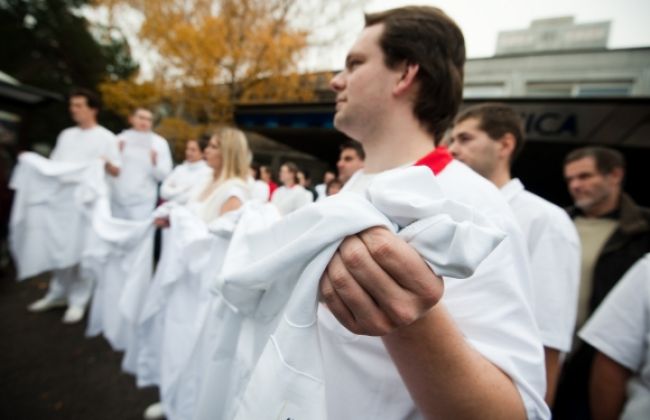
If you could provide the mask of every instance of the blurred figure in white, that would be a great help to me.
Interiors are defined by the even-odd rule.
[[[173,201],[183,205],[188,201],[191,189],[196,185],[203,182],[212,175],[212,170],[206,163],[204,159],[204,150],[208,142],[207,140],[201,140],[191,139],[187,141],[185,151],[185,161],[181,164],[175,167],[171,173],[163,182],[160,189],[160,195],[163,200],[168,201]]]
[[[337,178],[333,179],[327,183],[326,190],[326,196],[330,196],[336,194],[343,188],[343,183]]]
[[[353,174],[364,167],[365,156],[365,152],[361,143],[355,140],[349,140],[340,146],[340,156],[337,165],[339,175],[338,178],[344,185],[351,178]]]
[[[271,200],[274,193],[278,186],[273,180],[272,172],[270,167],[263,164],[260,168],[260,179],[265,182],[269,185],[269,201]]]
[[[299,170],[295,163],[291,162],[286,162],[281,166],[279,178],[283,185],[276,190],[273,195],[271,201],[279,210],[282,215],[286,215],[311,202],[312,202],[312,195],[299,184],[298,175]]]
[[[328,184],[332,181],[336,179],[336,175],[334,171],[328,169],[323,176],[323,183],[316,185],[315,189],[318,195],[317,200],[321,200],[327,196],[326,190]]]
[[[186,206],[190,210],[207,225],[226,213],[239,209],[250,197],[248,178],[249,172],[248,161],[250,154],[247,140],[243,132],[237,129],[227,127],[219,130],[211,137],[204,151],[204,157],[212,175],[193,188]],[[175,296],[176,303],[180,305],[172,307],[168,302],[162,310],[164,320],[170,319],[174,321],[163,321],[164,325],[163,339],[160,350],[162,362],[159,369],[166,371],[173,368],[164,363],[165,354],[183,352],[185,343],[178,343],[176,339],[178,328],[188,329],[187,320],[182,317],[174,320],[172,315],[164,315],[168,311],[179,317],[180,311],[199,304],[194,286],[189,282],[178,282],[168,293]],[[187,410],[187,406],[175,406],[173,401],[182,400],[187,397],[187,390],[182,387],[174,387],[166,382],[165,375],[161,374],[161,401],[150,405],[145,411],[144,419],[178,418],[178,411]],[[170,226],[168,218],[157,218],[155,222],[157,226],[165,228]],[[165,395],[165,389],[176,389],[180,395]]]
[[[311,183],[311,178],[309,170],[298,170],[298,177],[299,183],[311,196],[311,201],[317,201],[318,195]]]
[[[157,203],[157,187],[172,170],[172,162],[169,146],[166,140],[152,131],[153,117],[152,112],[144,108],[140,107],[135,109],[129,119],[132,126],[118,135],[119,144],[122,162],[122,169],[119,176],[112,181],[112,189],[111,208],[113,217],[130,220],[143,220],[150,216]]]
[[[100,158],[104,160],[106,173],[112,177],[120,175],[120,156],[117,139],[113,133],[97,123],[97,117],[100,107],[100,100],[94,93],[83,89],[72,91],[69,98],[69,112],[77,126],[65,129],[58,137],[56,144],[50,156],[51,160],[66,162],[85,162]],[[92,292],[93,283],[90,278],[83,277],[79,271],[79,265],[66,268],[55,270],[49,284],[49,288],[45,297],[29,305],[28,310],[35,312],[45,311],[57,307],[68,306],[63,318],[63,323],[76,323],[82,319]],[[77,246],[74,241],[70,241],[70,246]]]
[[[253,161],[250,166],[250,177],[249,181],[251,189],[251,193],[252,199],[262,202],[268,202],[270,195],[270,188],[269,184],[261,179],[260,168],[261,168],[259,164]]]

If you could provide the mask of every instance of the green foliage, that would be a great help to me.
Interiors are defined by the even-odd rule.
[[[131,57],[128,44],[124,38],[114,31],[99,27],[91,28],[88,21],[78,12],[79,8],[87,4],[87,0],[0,0],[0,70],[26,84],[60,93],[67,94],[72,87],[83,87],[97,91],[99,84],[107,79],[117,80],[129,77],[138,67]],[[66,104],[55,104],[32,113],[35,124],[30,124],[28,135],[30,141],[52,141],[60,129],[70,124]]]

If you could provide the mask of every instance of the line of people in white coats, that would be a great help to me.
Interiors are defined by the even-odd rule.
[[[164,410],[170,418],[186,418],[188,405],[181,396],[175,397],[173,389],[187,399],[195,394],[186,387],[173,387],[175,381],[161,372],[179,372],[174,359],[190,356],[190,347],[178,349],[178,339],[197,319],[182,323],[172,321],[187,307],[193,308],[211,296],[203,287],[192,291],[188,277],[176,284],[172,274],[182,266],[174,252],[196,239],[192,234],[207,233],[206,227],[226,213],[232,213],[248,201],[267,202],[270,194],[268,184],[257,182],[249,176],[250,152],[243,132],[225,127],[207,141],[189,140],[186,145],[185,162],[172,170],[168,143],[152,131],[153,114],[148,109],[136,108],[130,117],[132,128],[116,136],[97,124],[99,101],[92,92],[80,90],[70,94],[70,113],[77,126],[66,130],[60,135],[49,161],[30,153],[23,154],[11,185],[16,190],[25,211],[14,211],[13,244],[22,278],[50,269],[55,269],[50,288],[45,297],[30,305],[28,310],[37,312],[68,304],[63,322],[72,323],[80,321],[92,296],[87,335],[92,336],[102,333],[116,350],[125,351],[123,369],[138,376],[139,385],[159,385],[166,404],[155,404],[148,408],[145,416],[152,418],[161,416]],[[58,232],[26,234],[39,214],[33,208],[44,204],[29,198],[40,185],[43,176],[55,186],[70,186],[67,196],[52,196],[46,211],[57,210],[57,204],[80,221],[79,235],[70,235],[70,225]],[[276,190],[273,205],[266,210],[272,215],[289,213],[311,202],[312,194],[297,184],[297,167],[289,161],[281,167],[280,178],[284,185]],[[71,257],[75,264],[56,255],[42,265],[33,261],[34,242],[57,242],[65,248],[79,249]],[[153,225],[167,229],[170,220],[176,220],[175,234],[163,231],[163,254],[156,273],[152,277]],[[73,198],[89,184],[88,169],[101,160],[102,172],[95,171],[94,183],[106,185],[104,190],[86,199],[83,209]],[[166,202],[157,208],[157,186],[161,180],[160,196]],[[75,278],[62,276],[59,272],[73,273]],[[56,254],[51,248],[43,253]],[[104,171],[110,177],[104,183]],[[222,240],[222,252],[227,248]]]
[[[537,277],[546,272],[548,243],[557,245],[561,232],[541,226],[550,239],[535,233],[545,214],[556,226],[567,225],[556,209],[529,194],[509,174],[510,161],[522,144],[515,129],[492,132],[486,126],[493,114],[508,115],[508,110],[474,109],[456,116],[461,99],[465,46],[460,28],[438,8],[421,6],[399,8],[366,16],[366,26],[347,55],[344,70],[330,81],[336,96],[335,128],[364,144],[366,156],[353,156],[343,147],[338,165],[341,181],[357,159],[363,161],[363,169],[350,170],[342,192],[315,204],[296,205],[307,200],[306,191],[295,188],[297,169],[288,163],[281,168],[282,192],[274,205],[252,199],[255,183],[248,177],[250,155],[243,132],[227,127],[213,135],[205,151],[206,177],[193,183],[185,204],[163,204],[145,219],[126,225],[107,216],[101,203],[106,194],[76,176],[79,167],[53,169],[42,162],[21,158],[21,164],[34,166],[33,172],[24,171],[14,184],[27,190],[43,176],[66,185],[78,182],[71,204],[90,220],[91,249],[79,255],[81,267],[93,267],[98,284],[110,282],[105,269],[86,261],[88,255],[101,257],[121,271],[126,260],[109,259],[139,248],[136,233],[155,224],[165,229],[163,254],[152,280],[126,274],[118,294],[99,288],[104,307],[112,299],[119,311],[102,312],[98,329],[125,351],[123,368],[137,376],[139,385],[158,384],[162,401],[146,410],[147,418],[164,415],[171,419],[344,418],[418,419],[423,418],[550,418],[549,405],[560,353],[569,347],[572,309],[557,301],[557,311],[568,311],[558,326],[541,307],[554,297]],[[608,336],[597,333],[598,313],[581,335],[626,367],[641,369],[639,395],[649,388],[644,385],[643,340],[635,341],[636,355],[618,357],[616,346],[598,345]],[[622,281],[615,308],[628,299],[640,280]],[[106,173],[119,175],[119,154],[112,160],[103,150],[92,157],[104,157]],[[575,296],[574,268],[558,265],[557,270],[568,273],[565,297]],[[434,146],[453,122],[452,158],[445,148]],[[30,211],[44,202],[21,200],[20,224],[29,219]],[[566,260],[575,252],[575,236],[567,236],[566,244]],[[643,261],[628,276],[645,278]],[[484,147],[477,153],[462,148],[463,142]],[[643,413],[645,408],[634,400],[629,413]],[[107,334],[107,326],[120,324],[115,333]],[[529,209],[531,218],[523,218],[519,208]],[[110,316],[125,317],[118,323],[107,322]],[[128,225],[127,235],[114,233]],[[53,306],[51,299],[37,309]],[[153,152],[147,162],[156,164]]]
[[[336,128],[363,143],[366,152],[365,169],[350,177],[343,192],[280,217],[273,206],[244,202],[249,180],[227,165],[239,159],[228,142],[244,135],[217,133],[206,152],[206,161],[221,164],[221,172],[198,187],[185,206],[166,205],[155,212],[158,225],[169,223],[169,237],[175,252],[163,257],[151,282],[129,277],[114,305],[126,319],[122,326],[126,370],[137,372],[139,383],[159,383],[163,413],[170,418],[311,418],[376,418],[475,417],[548,418],[548,409],[543,400],[545,384],[542,349],[530,304],[531,292],[524,242],[505,201],[484,180],[435,145],[458,108],[462,89],[446,90],[456,82],[464,61],[463,37],[456,24],[437,8],[421,7],[398,9],[366,16],[366,26],[348,55],[344,71],[330,82],[337,95]],[[437,74],[447,81],[435,85],[445,91],[431,93],[431,71],[418,71],[430,62],[443,62],[452,72]],[[91,229],[121,225],[111,218],[96,221],[92,212]],[[408,61],[400,55],[423,40],[437,47],[414,50]],[[399,48],[382,49],[381,37],[389,37]],[[425,101],[434,111],[420,112],[413,102]],[[158,337],[162,345],[146,346],[148,336]],[[100,244],[111,243],[111,235],[103,235]]]

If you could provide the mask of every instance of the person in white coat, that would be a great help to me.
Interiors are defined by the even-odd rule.
[[[578,334],[581,338],[595,348],[597,352],[592,365],[589,388],[591,413],[594,420],[638,420],[647,419],[650,412],[650,254],[646,254],[631,267],[606,297]]]
[[[278,209],[282,215],[288,214],[307,204],[311,203],[314,200],[312,194],[299,184],[298,173],[298,166],[292,162],[285,162],[280,169],[279,178],[283,185],[276,190],[273,194],[271,201]]]
[[[179,204],[186,204],[190,196],[190,192],[197,184],[202,183],[212,176],[213,170],[209,167],[204,159],[204,151],[208,142],[191,139],[187,141],[185,151],[185,161],[181,164],[175,167],[162,183],[160,190],[160,195],[163,200],[175,202]]]
[[[524,131],[521,118],[512,108],[500,103],[484,103],[464,109],[456,117],[450,141],[449,150],[455,158],[463,162],[497,186],[507,199],[525,236],[533,274],[534,306],[537,322],[545,349],[545,361],[547,377],[546,402],[552,406],[560,367],[561,353],[570,352],[576,321],[580,275],[580,242],[577,231],[567,213],[560,207],[526,190],[520,180],[511,176],[511,165],[524,146]]]
[[[114,134],[97,123],[97,117],[100,107],[100,100],[94,93],[83,89],[79,89],[72,92],[69,99],[69,111],[76,126],[66,129],[59,134],[54,148],[49,159],[65,162],[84,162],[102,158],[105,162],[105,172],[112,177],[117,177],[120,173],[120,155],[118,147],[118,142]],[[91,279],[81,275],[78,265],[66,268],[55,270],[50,281],[48,291],[46,295],[28,306],[28,311],[39,312],[62,306],[68,306],[63,318],[63,323],[76,323],[82,319],[87,305],[92,293],[93,284]]]
[[[246,137],[242,131],[232,128],[222,128],[211,137],[204,153],[206,163],[212,170],[212,176],[197,185],[190,194],[186,207],[202,220],[205,224],[209,224],[226,213],[239,209],[251,196],[249,181],[249,158],[250,154]],[[164,408],[166,404],[168,409],[172,409],[171,404],[163,399],[163,403],[158,402],[151,405],[145,411],[145,418],[150,419],[160,418],[166,414]],[[155,223],[161,227],[169,226],[169,220],[164,218],[158,218]],[[165,338],[166,343],[174,343],[174,336]],[[173,330],[167,329],[164,333],[173,335]],[[186,302],[187,305],[196,305],[198,302]],[[162,354],[169,350],[161,348]],[[174,413],[167,413],[168,416]]]
[[[454,278],[440,278],[407,243],[386,229],[375,227],[344,239],[319,282],[324,305],[319,311],[318,322],[324,362],[328,418],[380,418],[403,419],[443,418],[474,418],[545,419],[551,415],[543,399],[545,386],[543,350],[530,304],[531,290],[530,269],[521,231],[505,200],[493,185],[434,145],[448,128],[461,103],[465,45],[461,30],[441,9],[425,6],[410,6],[367,15],[365,27],[347,54],[344,69],[329,82],[336,95],[335,127],[349,137],[361,141],[366,153],[364,171],[348,181],[344,190],[362,193],[374,175],[430,158],[439,183],[446,196],[481,212],[509,234],[467,282],[477,286],[465,294],[455,289]]]
[[[113,217],[129,220],[143,220],[150,216],[157,204],[158,192],[158,184],[163,181],[172,170],[172,161],[169,146],[166,140],[152,131],[153,117],[152,112],[144,108],[140,107],[135,109],[129,118],[132,128],[122,132],[117,136],[121,153],[122,166],[119,176],[111,180],[111,209]]]
[[[261,168],[259,164],[255,162],[251,162],[250,167],[250,175],[249,182],[251,186],[252,198],[260,202],[264,203],[269,201],[270,193],[270,188],[269,184],[261,179],[261,175],[260,170]]]

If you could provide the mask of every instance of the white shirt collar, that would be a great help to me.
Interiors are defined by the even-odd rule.
[[[502,186],[500,190],[504,195],[508,201],[512,200],[515,197],[521,192],[525,190],[524,186],[518,178],[512,178],[509,182]]]

